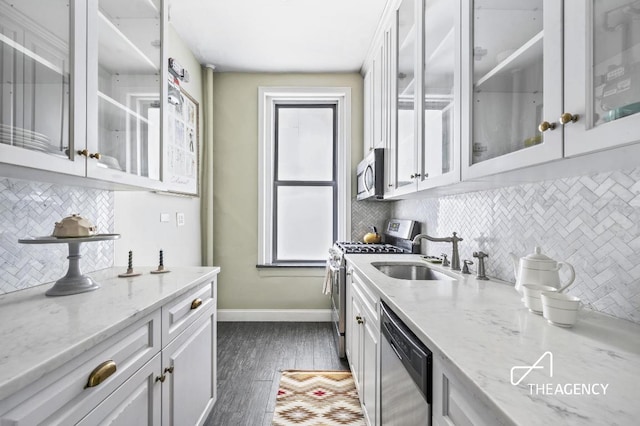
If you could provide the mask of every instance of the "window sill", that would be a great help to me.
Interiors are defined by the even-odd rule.
[[[325,277],[325,264],[313,263],[303,264],[305,263],[280,263],[278,264],[266,264],[256,265],[256,269],[258,270],[258,274],[263,277]]]

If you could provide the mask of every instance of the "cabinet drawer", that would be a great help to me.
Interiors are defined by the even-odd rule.
[[[377,325],[379,321],[379,299],[364,281],[354,272],[353,283],[353,288],[358,294],[362,302],[362,308],[366,311],[366,315],[370,317]]]
[[[93,426],[97,425],[124,426],[134,425],[139,426],[149,426],[160,425],[161,383],[156,381],[156,377],[161,373],[161,355],[156,353],[156,356],[138,371],[80,422],[77,426]]]
[[[157,353],[160,349],[160,311],[158,310],[135,323],[65,364],[56,371],[48,374],[0,403],[0,426],[40,425],[64,425],[75,424],[87,414]],[[109,373],[105,374],[103,380],[88,388],[89,377],[96,371],[98,366],[110,360],[116,367]]]
[[[162,346],[164,347],[189,326],[196,319],[211,306],[215,306],[216,280],[201,284],[162,307]]]

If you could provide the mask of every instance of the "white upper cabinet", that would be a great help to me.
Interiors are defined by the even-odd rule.
[[[10,4],[4,0],[0,1],[0,162],[7,164],[69,175],[94,178],[99,181],[152,189],[162,189],[161,172],[162,98],[166,98],[167,72],[162,40],[166,39],[164,21],[166,5],[162,0],[52,0],[48,1],[24,0]],[[25,169],[24,176],[33,172]]]
[[[422,76],[419,99],[423,100],[418,110],[423,112],[417,115],[418,127],[422,131],[421,141],[418,145],[418,190],[454,183],[460,180],[460,44],[460,3],[444,0],[424,0],[424,8],[420,16],[422,20],[421,31],[422,46],[419,52],[419,63],[423,64],[420,72]]]
[[[576,0],[565,0],[564,18],[565,22],[564,78],[565,90],[564,108],[562,112],[567,114],[564,118],[565,156],[571,156],[630,143],[640,140],[640,24],[640,4],[630,0],[612,0],[587,2]],[[572,117],[578,116],[576,122],[566,121]]]
[[[160,187],[161,117],[161,101],[165,85],[162,48],[163,32],[163,2],[159,0],[91,0],[89,4],[89,48],[87,80],[88,116],[87,148],[90,159],[87,164],[87,175],[98,179],[150,187]]]
[[[85,73],[82,69],[86,48],[84,38],[73,42],[71,36],[73,27],[82,33],[85,26],[85,15],[84,2],[23,0],[12,4],[0,0],[0,161],[21,166],[33,167],[76,175],[85,175],[85,161],[74,161],[74,135],[85,133],[84,120],[70,120],[78,112],[85,114],[82,99],[83,81],[77,77]]]
[[[388,86],[384,91],[388,96],[388,101],[383,103],[389,111],[383,118],[382,129],[386,127],[387,141],[385,153],[386,197],[397,197],[433,187],[454,183],[460,180],[460,28],[460,3],[444,0],[403,0],[391,2],[390,23],[384,37],[388,59],[385,82]],[[371,115],[375,128],[377,116]]]
[[[417,92],[419,76],[417,55],[418,49],[418,35],[417,4],[416,0],[402,0],[395,12],[395,42],[394,51],[395,55],[394,84],[392,92],[394,101],[393,110],[395,117],[395,136],[392,140],[395,146],[394,195],[415,191],[417,176],[416,154],[418,133],[417,106]]]
[[[465,54],[463,64],[463,89],[462,178],[466,180],[512,170],[561,158],[563,154],[562,128],[555,122],[562,112],[562,3],[555,0],[521,0],[515,1],[493,0],[465,0],[463,4],[463,50]]]

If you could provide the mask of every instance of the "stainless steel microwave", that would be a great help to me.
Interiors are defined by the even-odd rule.
[[[384,148],[375,148],[367,154],[363,160],[357,165],[357,199],[361,200],[373,198],[376,199],[382,199],[384,194]]]

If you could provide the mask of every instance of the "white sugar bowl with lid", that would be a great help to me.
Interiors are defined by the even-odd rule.
[[[520,294],[523,294],[523,285],[528,284],[541,285],[554,287],[560,292],[572,284],[575,279],[575,271],[572,265],[566,262],[556,261],[541,253],[540,247],[535,247],[534,251],[535,252],[519,259],[515,254],[511,253],[516,281],[515,288]],[[567,281],[561,283],[559,271],[563,266],[569,269],[570,276]]]
[[[54,230],[52,236],[65,238],[74,237],[86,237],[94,235],[97,233],[97,227],[91,223],[88,219],[84,218],[77,214],[72,214],[72,215],[64,218],[59,222],[55,222]]]

